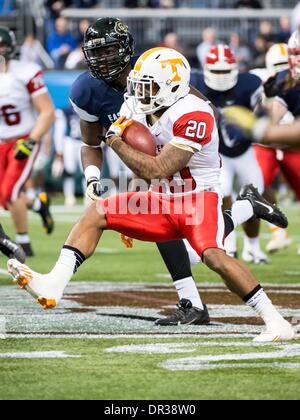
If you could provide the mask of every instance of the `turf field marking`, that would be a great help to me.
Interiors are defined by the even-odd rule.
[[[300,344],[290,344],[284,346],[280,345],[277,351],[262,353],[251,352],[246,354],[226,354],[213,356],[209,355],[196,356],[188,358],[176,359],[172,359],[162,363],[158,366],[171,371],[189,371],[215,369],[227,368],[227,364],[219,365],[212,362],[221,362],[228,361],[237,363],[230,364],[228,368],[239,368],[245,365],[237,362],[256,360],[277,359],[299,357],[300,355]],[[270,364],[266,364],[268,368],[279,367],[270,360]],[[294,365],[293,368],[300,368],[300,363],[289,363],[289,365]]]
[[[95,253],[102,254],[118,254],[121,252],[117,249],[109,248],[97,248],[95,252]]]
[[[3,275],[8,276],[8,273],[6,269],[4,269],[0,268],[0,275]]]
[[[66,354],[64,351],[51,351],[47,352],[30,352],[4,353],[0,353],[0,359],[57,359],[76,358],[80,358],[80,356],[75,356]]]
[[[282,369],[300,369],[300,363],[283,363],[276,362],[272,363],[247,363],[219,364],[215,364],[211,363],[206,365],[204,363],[201,367],[197,367],[188,369],[167,369],[174,371],[179,370],[200,371],[209,370],[232,369],[273,369],[277,368]]]
[[[250,338],[254,338],[254,334],[246,334],[242,333],[238,334],[229,334],[225,333],[221,334],[201,334],[197,333],[193,334],[189,333],[176,333],[174,330],[174,333],[166,334],[151,334],[153,333],[145,334],[92,334],[34,334],[14,333],[6,334],[5,338],[10,339],[55,339],[77,339],[92,340],[111,339],[115,340],[124,339],[182,339],[188,338],[215,339],[233,339]]]
[[[149,285],[141,284],[78,283],[74,282],[67,289],[65,298],[56,310],[45,312],[36,305],[30,296],[17,288],[10,286],[0,287],[0,315],[6,318],[6,334],[4,338],[43,338],[48,337],[63,338],[96,339],[118,337],[140,338],[144,337],[153,339],[167,337],[185,337],[189,336],[215,338],[250,338],[260,333],[262,328],[250,309],[243,305],[231,304],[230,294],[224,294],[227,304],[223,303],[221,295],[211,299],[209,306],[212,322],[209,326],[156,327],[152,321],[164,316],[167,311],[171,312],[176,298],[175,294],[171,295],[172,285]],[[297,288],[290,288],[289,293],[294,304],[287,308],[288,298],[283,292],[283,300],[277,299],[282,315],[294,320],[295,326],[300,318],[300,308],[299,294],[294,293],[300,290],[299,284]],[[206,293],[211,294],[215,290],[224,293],[225,289],[214,284],[207,287]],[[283,289],[272,287],[272,291],[288,291],[286,284]],[[169,291],[170,295],[163,293],[159,294],[157,290]]]
[[[300,271],[288,271],[284,272],[284,274],[291,276],[300,276]]]
[[[211,342],[183,343],[170,342],[168,343],[158,343],[152,344],[134,345],[118,346],[109,348],[105,350],[105,352],[112,353],[123,353],[146,354],[157,354],[180,353],[190,353],[195,351],[199,347],[239,347],[270,347],[270,344],[261,344],[242,341],[230,342],[223,342],[209,341]]]

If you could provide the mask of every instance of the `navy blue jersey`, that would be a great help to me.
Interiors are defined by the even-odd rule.
[[[69,106],[69,107],[63,110],[64,118],[65,116],[66,130],[66,136],[70,137],[77,140],[81,141],[82,139],[80,127],[80,119],[77,113],[73,110],[72,106]]]
[[[241,74],[239,76],[237,85],[231,90],[224,92],[214,91],[205,84],[203,72],[193,71],[191,77],[191,84],[209,99],[220,111],[227,106],[238,105],[243,106],[251,110],[253,110],[260,101],[263,90],[261,79],[254,75],[249,73]],[[235,127],[226,126],[221,117],[220,118],[219,124],[220,146],[220,153],[228,157],[234,158],[243,155],[251,146],[251,141],[245,138],[241,130]]]
[[[124,93],[115,89],[108,85],[105,81],[96,79],[87,71],[79,76],[72,86],[70,94],[70,99],[75,110],[82,120],[89,122],[99,122],[107,131],[112,123],[116,121],[119,117],[119,112],[124,101]],[[132,66],[134,66],[138,58],[132,58]]]
[[[284,90],[283,86],[282,85],[289,73],[289,70],[287,70],[280,72],[277,76],[277,83],[279,87],[280,93],[278,96],[284,103],[287,107],[289,111],[293,114],[294,117],[299,117],[300,115],[300,86],[299,84],[294,87],[293,87],[288,90]]]

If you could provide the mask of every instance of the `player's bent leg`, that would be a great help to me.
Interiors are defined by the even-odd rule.
[[[102,235],[104,229],[114,230],[136,239],[153,242],[160,240],[164,242],[171,240],[180,239],[176,230],[167,217],[159,213],[152,214],[153,204],[162,205],[161,200],[156,196],[150,193],[133,193],[131,194],[124,194],[95,202],[87,209],[70,234],[55,266],[49,274],[44,275],[35,272],[14,260],[8,261],[8,269],[13,278],[18,284],[35,297],[42,306],[46,309],[55,307],[61,299],[65,289],[72,277],[83,262],[93,254]],[[155,203],[150,203],[152,198]]]
[[[258,161],[253,147],[252,147],[240,157],[236,159],[236,170],[238,174],[241,185],[253,184],[261,195],[264,191],[264,177]],[[245,234],[244,237],[244,246],[242,256],[243,260],[248,263],[252,262],[255,264],[265,264],[269,263],[268,258],[261,248],[260,241],[260,220],[250,220],[243,225]]]
[[[248,263],[253,263],[257,265],[264,264],[269,264],[269,260],[267,256],[261,248],[260,239],[260,220],[250,220],[244,224],[244,229],[245,233],[244,238],[244,246],[242,256],[243,260]]]
[[[203,255],[203,260],[208,267],[220,275],[229,289],[236,294],[264,320],[267,329],[260,334],[254,341],[259,342],[274,342],[291,340],[295,338],[295,333],[291,325],[281,316],[272,303],[249,269],[240,262],[229,257],[222,250],[216,249],[207,249]]]
[[[158,326],[192,325],[207,325],[210,321],[209,314],[206,306],[203,304],[191,270],[191,255],[194,259],[195,263],[200,261],[200,258],[196,252],[186,240],[184,241],[174,241],[158,244],[157,245],[161,255],[172,277],[177,293],[178,293],[179,303],[174,313],[167,317],[158,319],[155,323]]]
[[[44,309],[50,309],[56,307],[60,301],[67,285],[80,266],[86,259],[92,255],[101,237],[103,231],[106,227],[106,219],[105,212],[100,203],[93,203],[85,212],[70,234],[55,266],[51,272],[45,275],[35,272],[29,267],[14,260],[8,260],[8,270],[15,282],[33,296]]]

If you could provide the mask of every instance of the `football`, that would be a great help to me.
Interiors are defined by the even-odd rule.
[[[122,137],[126,143],[136,150],[141,152],[152,156],[156,156],[156,142],[154,137],[146,126],[141,123],[135,120],[132,125],[126,128],[124,132]]]

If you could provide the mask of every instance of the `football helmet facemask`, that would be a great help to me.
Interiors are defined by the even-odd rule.
[[[85,34],[83,48],[84,55],[92,76],[98,79],[102,79],[108,83],[118,80],[120,75],[130,62],[134,52],[134,41],[132,36],[129,31],[128,26],[119,19],[113,18],[101,18],[89,27]]]
[[[286,70],[289,68],[288,59],[289,61],[288,52],[288,48],[287,44],[281,43],[272,46],[269,50],[266,55],[266,68],[272,72],[274,73],[278,73],[281,71]]]
[[[224,92],[229,90],[236,86],[238,79],[239,71],[237,62],[233,52],[229,46],[219,44],[219,45],[212,47],[207,56],[206,61],[204,67],[204,76],[206,85],[210,88],[216,91]]]
[[[16,38],[14,32],[9,29],[9,28],[2,26],[0,26],[0,56],[4,57],[6,61],[13,57],[16,47]]]

